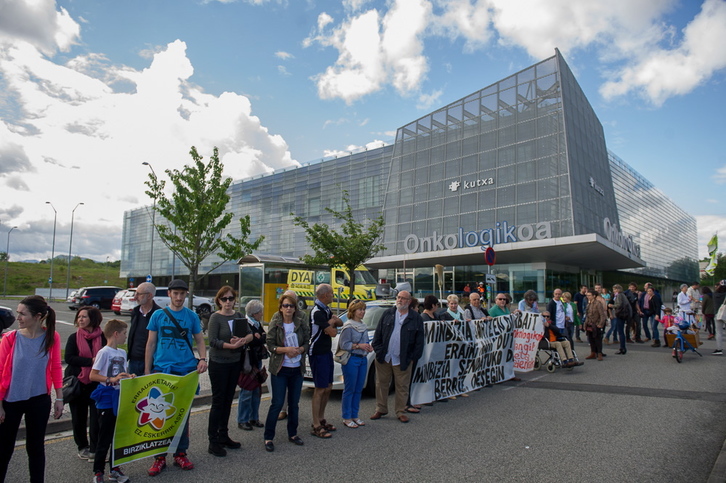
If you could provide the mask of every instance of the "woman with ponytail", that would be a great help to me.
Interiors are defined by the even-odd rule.
[[[61,417],[63,410],[62,382],[63,378],[60,353],[60,336],[55,332],[56,314],[41,296],[30,296],[21,301],[17,309],[17,320],[19,329],[4,334],[0,343],[0,482],[5,481],[8,466],[14,450],[17,434],[21,419],[25,416],[26,438],[26,449],[30,476],[29,482],[44,482],[45,462],[44,438],[51,406],[51,390],[55,389],[56,398],[53,407],[53,415],[56,420]]]
[[[100,326],[103,318],[99,309],[90,306],[79,308],[76,314],[74,325],[79,329],[68,337],[65,350],[65,361],[67,365],[63,376],[76,376],[80,383],[81,390],[79,396],[68,402],[71,415],[74,440],[77,446],[79,458],[93,462],[98,439],[99,421],[95,402],[91,398],[91,394],[99,384],[90,380],[90,374],[96,355],[107,343]]]

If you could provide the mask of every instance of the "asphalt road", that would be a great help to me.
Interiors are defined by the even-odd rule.
[[[197,467],[188,473],[171,466],[153,481],[193,482],[260,481],[396,481],[573,482],[598,481],[621,482],[726,482],[726,456],[720,456],[726,435],[726,379],[723,375],[726,359],[710,355],[716,344],[707,340],[701,348],[702,358],[693,353],[685,354],[683,364],[677,364],[667,349],[632,344],[626,356],[614,355],[617,346],[606,346],[607,356],[603,362],[591,361],[571,371],[559,370],[552,374],[542,371],[519,374],[523,381],[504,383],[472,393],[471,397],[425,407],[420,414],[412,415],[410,424],[402,424],[390,415],[374,422],[367,419],[374,412],[375,400],[363,398],[360,415],[368,424],[353,431],[340,425],[329,441],[310,436],[311,391],[302,392],[300,434],[306,445],[300,448],[286,441],[284,422],[279,424],[275,453],[264,452],[261,429],[246,433],[236,428],[236,405],[230,420],[230,435],[244,444],[242,450],[231,450],[226,459],[208,455],[206,432],[208,406],[198,405],[191,416],[192,431],[190,457]],[[68,432],[50,435],[46,445],[48,481],[73,482],[92,480],[91,464],[77,458],[72,438]],[[10,464],[7,481],[27,481],[27,461],[21,441]],[[150,459],[126,465],[124,469],[134,482],[152,480],[146,473]],[[340,393],[334,393],[328,407],[329,421],[340,423]],[[260,410],[263,420],[270,403],[266,394]],[[584,343],[575,345],[582,358],[590,351]]]

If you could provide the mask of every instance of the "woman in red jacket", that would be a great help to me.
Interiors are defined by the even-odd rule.
[[[62,373],[60,358],[60,337],[55,330],[56,314],[41,296],[30,296],[21,301],[17,309],[18,330],[5,333],[0,344],[0,481],[5,481],[8,466],[14,450],[16,438],[21,419],[25,415],[26,433],[26,449],[31,482],[44,482],[45,459],[44,438],[51,406],[51,389],[55,388],[56,398],[53,408],[54,419],[60,418],[63,412]]]

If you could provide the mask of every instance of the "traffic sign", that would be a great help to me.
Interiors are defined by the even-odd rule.
[[[151,283],[152,281],[152,276],[150,273],[146,278],[146,282]]]
[[[496,282],[496,276],[493,274],[485,274],[486,278],[486,283],[489,284],[495,284]]]
[[[485,251],[484,258],[485,256],[485,262],[490,266],[494,265],[496,261],[496,255],[494,249],[491,247],[487,247]]]

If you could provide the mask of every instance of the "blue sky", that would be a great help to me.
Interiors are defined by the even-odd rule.
[[[342,152],[391,142],[398,127],[549,56],[559,47],[604,125],[608,147],[698,219],[701,255],[712,233],[726,237],[726,214],[718,195],[726,181],[726,157],[721,141],[726,131],[726,48],[726,1],[624,0],[404,0],[374,1],[254,0],[194,1],[0,0],[0,237],[13,225],[10,253],[13,260],[50,257],[54,213],[47,200],[58,210],[56,253],[67,253],[72,210],[81,201],[74,218],[73,254],[101,260],[119,258],[124,211],[148,204],[143,185],[150,161],[157,173],[189,163],[188,149],[194,144],[205,157],[218,145],[228,175],[236,179],[316,160]]]

